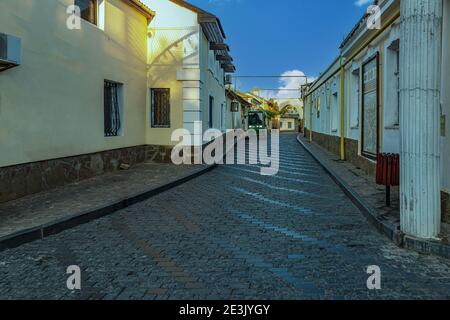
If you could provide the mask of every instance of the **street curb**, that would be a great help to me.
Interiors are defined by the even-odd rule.
[[[396,230],[386,223],[380,220],[373,211],[373,209],[342,179],[317,156],[301,141],[299,136],[297,136],[297,140],[308,153],[314,158],[333,180],[344,192],[357,207],[377,230],[384,235],[397,244],[397,245],[402,246],[402,236],[400,231]]]
[[[406,235],[398,229],[379,218],[372,207],[341,178],[317,156],[311,151],[305,143],[301,139],[299,134],[296,139],[304,149],[314,158],[333,180],[344,192],[357,207],[367,219],[381,234],[385,236],[393,242],[399,247],[416,251],[423,254],[433,254],[445,258],[450,259],[450,246],[437,241],[425,240],[419,239]]]
[[[138,193],[132,196],[124,198],[116,202],[80,213],[72,216],[57,220],[51,222],[40,226],[25,230],[6,236],[0,238],[0,252],[9,249],[15,248],[27,243],[43,239],[69,229],[76,227],[109,215],[119,210],[125,209],[130,206],[149,199],[153,197],[201,176],[215,169],[219,165],[215,164],[207,167],[197,172],[190,174],[161,186],[147,190],[147,191]]]

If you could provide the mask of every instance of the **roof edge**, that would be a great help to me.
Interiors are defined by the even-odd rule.
[[[196,6],[184,0],[169,0],[172,2],[192,11],[200,15],[205,15],[215,19],[218,25],[224,39],[226,39],[226,35],[225,34],[224,29],[219,18],[215,15]]]
[[[145,16],[149,21],[153,19],[155,17],[156,13],[144,4],[139,0],[124,0],[126,3],[133,7]]]

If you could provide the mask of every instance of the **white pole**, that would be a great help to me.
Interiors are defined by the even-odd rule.
[[[401,16],[400,63],[401,77],[400,81],[401,97],[401,130],[401,184],[400,191],[401,213],[401,228],[404,233],[416,237],[428,239],[435,238],[439,235],[441,220],[440,187],[440,90],[441,44],[442,0],[401,0]]]

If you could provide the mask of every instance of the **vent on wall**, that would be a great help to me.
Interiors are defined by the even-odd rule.
[[[0,33],[0,72],[11,68],[20,65],[21,55],[21,41],[19,38],[9,35]]]

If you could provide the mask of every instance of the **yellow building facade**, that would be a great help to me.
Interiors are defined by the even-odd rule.
[[[97,25],[81,20],[81,30],[69,30],[66,24],[68,19],[67,8],[73,4],[73,0],[44,0],[40,1],[0,1],[0,32],[20,37],[22,45],[22,62],[20,66],[0,73],[1,110],[0,115],[0,167],[115,149],[144,144],[146,92],[147,25],[151,17],[150,11],[138,10],[127,1],[117,0],[102,0]],[[114,137],[104,137],[104,83],[105,79],[122,84],[123,105],[121,133]]]

